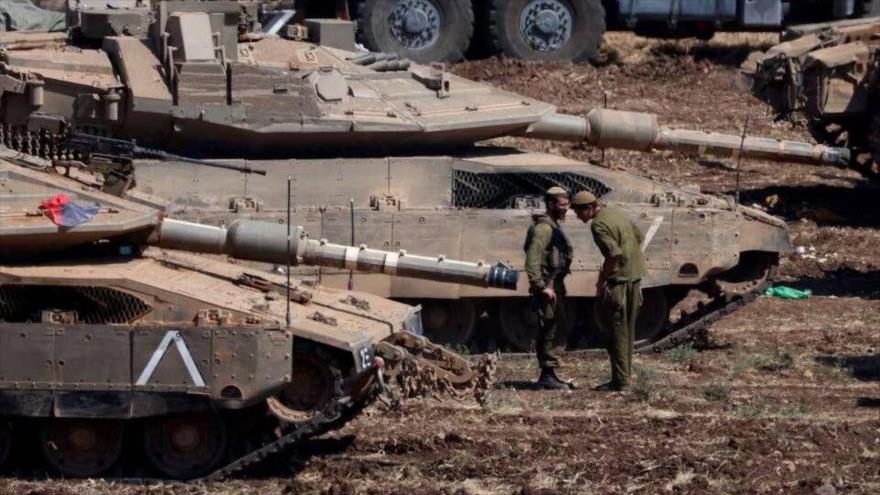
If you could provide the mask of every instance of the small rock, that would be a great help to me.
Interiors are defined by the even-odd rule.
[[[836,495],[837,492],[834,486],[830,482],[825,481],[825,483],[816,489],[814,493],[817,495]]]

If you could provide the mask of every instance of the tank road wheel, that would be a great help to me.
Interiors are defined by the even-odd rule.
[[[362,0],[358,5],[359,40],[372,51],[396,53],[422,63],[434,61],[457,61],[463,58],[473,33],[474,15],[471,0]]]
[[[635,347],[652,342],[663,336],[667,322],[669,318],[670,310],[666,293],[662,288],[648,288],[642,290],[643,303],[639,310],[636,322],[635,337]]]
[[[444,345],[464,345],[471,337],[476,323],[477,315],[474,303],[468,300],[446,300],[439,299],[419,301],[422,307],[422,322],[425,335],[432,341]]]
[[[214,413],[203,414],[181,415],[154,418],[148,421],[144,430],[144,448],[148,462],[162,474],[171,478],[183,480],[192,479],[209,474],[218,464],[226,453],[227,435],[225,426],[218,415]]]
[[[13,432],[11,424],[5,421],[0,421],[0,468],[3,468],[8,460],[13,446]]]
[[[530,351],[533,347],[538,327],[537,315],[531,310],[531,300],[527,298],[508,298],[499,303],[497,323],[505,340],[512,350],[524,352]],[[559,324],[554,341],[558,344],[564,344],[576,320],[577,304],[570,298],[564,312],[564,318]]]
[[[293,380],[277,394],[267,400],[270,411],[282,420],[289,422],[295,422],[307,419],[316,411],[320,411],[334,395],[334,375],[328,363],[311,354],[301,353],[294,353],[291,376]]]
[[[576,62],[584,62],[597,56],[605,29],[605,11],[601,0],[491,0],[489,19],[490,36],[496,49],[509,57],[531,60],[566,60]]]
[[[116,463],[122,451],[123,439],[123,425],[121,421],[98,419],[50,419],[41,426],[41,450],[49,465],[63,475],[74,477],[95,477],[105,472]]]

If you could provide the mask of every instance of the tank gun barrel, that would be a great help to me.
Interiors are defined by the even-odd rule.
[[[329,243],[325,240],[309,239],[302,227],[297,226],[291,233],[288,247],[287,225],[247,220],[237,220],[227,227],[218,227],[170,219],[165,219],[149,242],[162,247],[215,254],[223,254],[240,259],[286,265],[313,265],[372,273],[378,273],[475,286],[516,290],[519,272],[500,263],[493,265],[482,262],[470,262],[448,259],[442,256],[430,257],[409,254],[404,251],[394,252]]]
[[[694,156],[710,156],[735,159],[739,156],[773,161],[842,166],[848,166],[850,162],[850,149],[799,142],[756,137],[743,137],[739,135],[671,128],[659,125],[657,116],[653,114],[603,109],[593,109],[586,117],[558,114],[549,114],[530,126],[522,135],[542,139],[574,141],[585,141],[592,145],[604,148],[615,148],[639,151],[670,150]]]

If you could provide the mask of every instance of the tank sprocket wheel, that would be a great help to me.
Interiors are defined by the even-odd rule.
[[[477,318],[477,311],[474,302],[466,299],[452,300],[435,299],[418,301],[422,308],[422,322],[425,335],[433,342],[444,345],[463,345],[467,343],[473,333]]]
[[[437,61],[457,61],[463,59],[474,31],[474,14],[471,0],[361,0],[356,4],[359,41],[372,51],[396,53],[422,63]]]
[[[334,385],[336,379],[334,375],[338,374],[330,365],[328,361],[323,361],[314,355],[300,352],[293,353],[292,381],[274,396],[267,399],[268,408],[276,417],[290,423],[304,420],[323,409],[335,394]]]
[[[575,62],[584,62],[594,58],[598,55],[606,25],[605,20],[605,10],[601,0],[490,0],[489,27],[492,43],[497,50],[510,57],[531,60],[565,60]]]
[[[14,444],[13,437],[13,432],[12,425],[7,421],[0,421],[0,468],[4,467],[9,459]]]
[[[123,445],[123,423],[117,420],[97,419],[71,419],[55,418],[44,422],[40,428],[41,449],[44,457],[51,467],[64,475],[74,477],[94,477],[103,474],[117,462],[121,454]]]
[[[210,412],[208,413],[170,416],[151,418],[144,427],[144,449],[148,462],[157,470],[164,475],[174,479],[187,480],[206,475],[216,468],[226,453],[227,441],[227,429],[218,414]]]

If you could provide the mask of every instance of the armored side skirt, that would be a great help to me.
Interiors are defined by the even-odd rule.
[[[23,324],[3,324],[0,328],[0,410],[9,415],[96,418],[129,418],[161,415],[214,406],[230,409],[245,407],[263,399],[291,380],[292,335],[279,329],[245,327],[231,328],[147,326],[137,328],[103,325]]]

